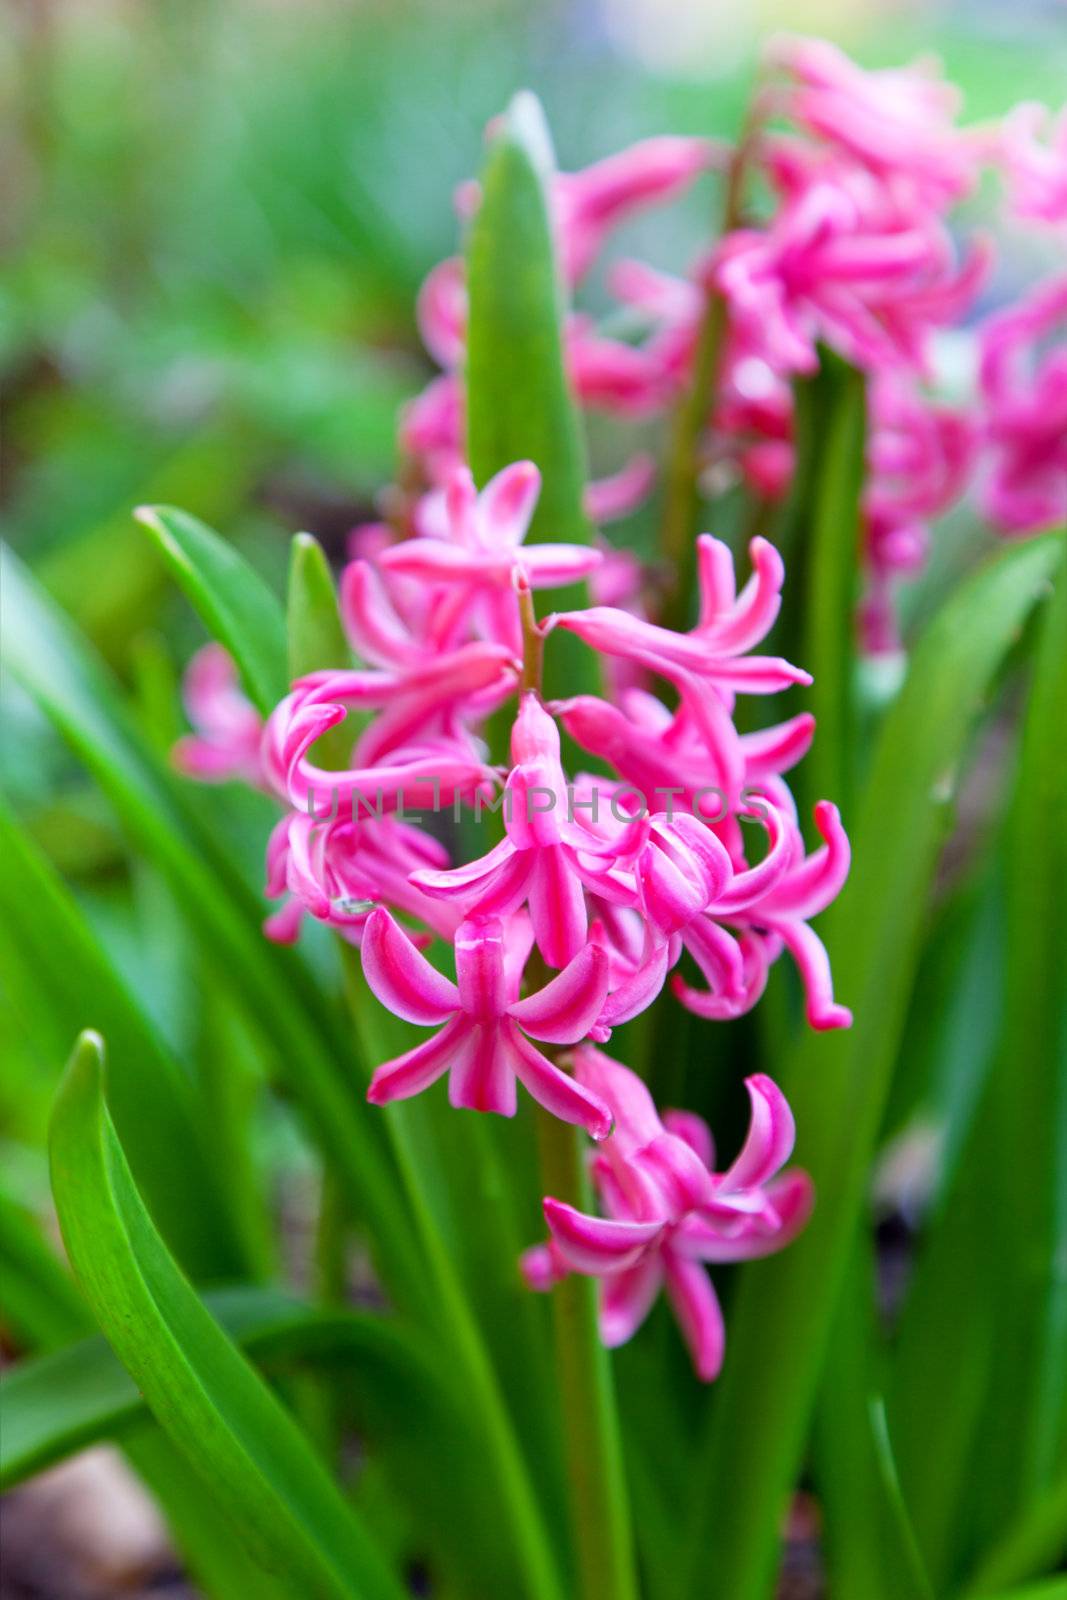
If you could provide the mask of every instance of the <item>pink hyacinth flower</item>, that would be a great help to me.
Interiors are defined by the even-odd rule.
[[[602,1098],[551,1062],[529,1040],[533,1038],[556,1044],[574,1044],[587,1034],[606,999],[608,960],[598,948],[588,945],[549,984],[523,999],[518,998],[521,973],[531,943],[525,919],[486,919],[462,923],[455,936],[456,983],[436,971],[384,909],[367,918],[361,949],[364,972],[372,991],[393,1013],[419,1025],[439,1028],[431,1039],[376,1069],[367,1096],[374,1105],[415,1096],[447,1072],[452,1105],[513,1116],[516,1109],[516,1079],[550,1114],[583,1127],[598,1140],[611,1130],[611,1112]]]
[[[857,169],[836,170],[831,163],[824,171],[814,169],[786,196],[766,230],[743,228],[727,236],[715,250],[707,269],[708,282],[726,297],[733,321],[749,343],[779,374],[814,372],[818,365],[817,343],[822,339],[865,370],[877,370],[902,364],[923,367],[930,331],[956,319],[972,300],[988,268],[988,247],[980,240],[961,263],[956,262],[948,232],[930,212],[896,203],[871,175]]]
[[[689,633],[681,634],[612,608],[598,607],[550,616],[546,628],[562,627],[575,633],[596,650],[628,658],[667,678],[676,680],[680,674],[730,692],[770,694],[794,684],[810,684],[811,676],[783,660],[746,654],[768,633],[779,611],[784,568],[777,551],[765,539],[755,538],[749,546],[754,574],[739,595],[736,591],[732,555],[727,544],[702,534],[697,541],[701,605],[698,623]]]
[[[227,651],[214,641],[202,647],[190,661],[183,682],[183,697],[188,714],[196,732],[178,740],[171,755],[175,766],[186,775],[202,782],[220,782],[236,778],[258,788],[266,786],[260,751],[264,721],[241,689],[236,666]]]
[[[383,551],[378,562],[384,572],[448,587],[449,595],[441,602],[447,615],[457,617],[474,610],[482,619],[488,636],[517,650],[522,642],[514,579],[521,571],[533,589],[566,586],[584,577],[602,563],[602,552],[591,546],[549,543],[522,546],[540,493],[540,474],[532,462],[519,462],[501,470],[479,495],[467,468],[456,469],[443,493],[427,497],[420,508],[423,536],[402,541]]]
[[[590,1216],[550,1196],[543,1203],[551,1240],[525,1253],[521,1265],[529,1287],[546,1290],[571,1271],[601,1279],[600,1320],[602,1340],[611,1348],[627,1342],[642,1324],[661,1290],[666,1291],[701,1381],[712,1381],[721,1369],[726,1338],[720,1306],[704,1264],[741,1261],[766,1256],[786,1246],[806,1224],[813,1203],[810,1179],[800,1170],[778,1175],[792,1151],[794,1122],[784,1097],[769,1078],[757,1074],[745,1080],[751,1104],[750,1129],[740,1154],[724,1173],[713,1172],[714,1149],[707,1125],[693,1113],[668,1113],[661,1121],[648,1090],[635,1074],[589,1045],[574,1053],[578,1079],[612,1105],[615,1129],[593,1161],[592,1173],[603,1216]]]

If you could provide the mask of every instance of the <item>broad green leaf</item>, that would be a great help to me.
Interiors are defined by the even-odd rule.
[[[393,1173],[382,1146],[380,1125],[360,1103],[366,1070],[339,1015],[296,952],[281,949],[265,940],[259,927],[264,907],[239,876],[225,845],[184,802],[181,788],[143,741],[107,673],[44,598],[10,551],[3,551],[3,627],[0,633],[6,669],[28,690],[99,783],[140,851],[161,869],[221,979],[231,984],[248,1018],[272,1052],[345,1183],[355,1214],[368,1228],[385,1279],[406,1305],[429,1303],[421,1263],[403,1223],[403,1209]]]
[[[4,966],[10,989],[49,1030],[41,1046],[50,1050],[57,1030],[70,1037],[89,1024],[106,1031],[115,1042],[116,1064],[112,1080],[112,1107],[136,1174],[158,1226],[185,1267],[194,1276],[218,1279],[240,1273],[248,1266],[199,1130],[192,1086],[121,977],[115,971],[63,883],[0,804],[0,848],[6,868],[0,882],[0,915],[4,929]]]
[[[801,1239],[782,1255],[743,1272],[731,1325],[730,1349],[695,1480],[685,1593],[700,1595],[708,1569],[732,1600],[756,1600],[769,1592],[778,1545],[780,1512],[796,1474],[837,1296],[862,1212],[867,1177],[918,958],[925,907],[946,819],[946,806],[989,685],[1061,558],[1059,541],[1048,537],[997,555],[960,587],[916,648],[904,686],[883,726],[854,828],[852,877],[821,927],[834,963],[836,993],[855,1010],[855,1024],[848,1033],[806,1035],[786,1064],[781,1081],[797,1116],[797,1161],[813,1174],[818,1200],[814,1216]]]
[[[527,540],[589,543],[593,534],[583,508],[586,465],[581,424],[565,371],[562,330],[566,307],[555,251],[548,193],[554,164],[549,133],[537,98],[525,91],[514,98],[494,133],[482,176],[481,201],[471,229],[467,259],[468,300],[466,394],[469,461],[479,488],[510,462],[531,459],[542,473],[542,490]],[[595,658],[571,636],[560,632],[546,648],[546,690],[551,696],[596,689]],[[587,603],[584,584],[552,593],[552,609],[563,611]]]
[[[170,506],[145,506],[138,509],[136,517],[155,542],[177,582],[182,587],[212,633],[233,656],[249,696],[262,713],[267,714],[287,692],[285,619],[279,602],[262,579],[235,550],[196,518]]]
[[[297,1426],[208,1312],[175,1265],[144,1208],[103,1099],[103,1044],[96,1035],[82,1034],[56,1101],[50,1143],[54,1196],[69,1257],[94,1315],[167,1435],[204,1478],[233,1522],[234,1533],[269,1572],[288,1577],[297,1592],[326,1597],[375,1596],[397,1600],[403,1593]]]

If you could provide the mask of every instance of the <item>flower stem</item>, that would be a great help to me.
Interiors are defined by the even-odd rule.
[[[663,625],[682,631],[689,625],[688,610],[694,587],[696,518],[698,509],[699,444],[720,380],[728,330],[728,307],[722,295],[709,280],[705,287],[705,307],[698,335],[691,380],[675,411],[669,441],[661,544],[671,581],[662,616]],[[720,231],[721,237],[735,230],[741,223],[743,185],[762,117],[759,96],[752,96],[746,127],[728,165]]]
[[[520,692],[534,691],[539,697],[542,691],[544,642],[544,635],[537,620],[530,583],[523,573],[517,575],[515,584],[519,605],[523,644],[523,664],[520,685]]]
[[[552,1295],[557,1366],[573,1529],[578,1567],[577,1600],[636,1600],[637,1590],[632,1534],[610,1357],[600,1342],[597,1321],[596,1282],[573,1273],[556,1286]],[[541,1175],[545,1193],[587,1210],[591,1209],[579,1131],[540,1111],[537,1120]]]

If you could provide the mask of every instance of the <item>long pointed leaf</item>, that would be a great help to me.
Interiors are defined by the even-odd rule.
[[[195,517],[174,507],[147,505],[138,509],[136,518],[154,540],[172,572],[212,632],[234,657],[249,695],[262,713],[267,714],[287,691],[285,620],[280,603],[265,583],[236,550]]]
[[[77,1277],[96,1317],[166,1433],[211,1486],[232,1519],[235,1534],[271,1573],[287,1574],[299,1592],[322,1597],[370,1596],[398,1600],[402,1592],[296,1425],[222,1331],[177,1269],[144,1209],[103,1099],[103,1043],[88,1033],[79,1041],[55,1106],[50,1143],[54,1193],[64,1239]]]

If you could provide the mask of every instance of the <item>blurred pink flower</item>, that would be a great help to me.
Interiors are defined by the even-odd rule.
[[[787,85],[769,93],[770,105],[812,135],[843,152],[888,183],[903,182],[915,194],[935,205],[960,198],[974,186],[980,157],[973,144],[955,124],[961,105],[960,91],[940,75],[940,65],[934,58],[923,58],[906,67],[871,70],[862,68],[828,40],[782,35],[772,40],[766,52],[767,63],[786,73]]]
[[[1008,115],[991,141],[992,153],[1000,162],[1007,176],[1012,204],[1019,216],[1054,224],[1067,224],[1067,106],[1056,115],[1040,103],[1026,102],[1015,107]]]
[[[264,721],[241,689],[237,669],[230,655],[221,645],[211,642],[201,648],[191,660],[184,676],[183,697],[188,716],[196,732],[177,740],[172,753],[173,764],[185,775],[203,782],[242,781],[254,787],[266,787],[260,751]]]
[[[989,474],[982,490],[983,505],[989,517],[1005,534],[1016,535],[1062,524],[1067,518],[1067,276],[1045,283],[1018,304],[992,317],[982,329],[980,381],[985,408],[985,440],[992,459]]]

